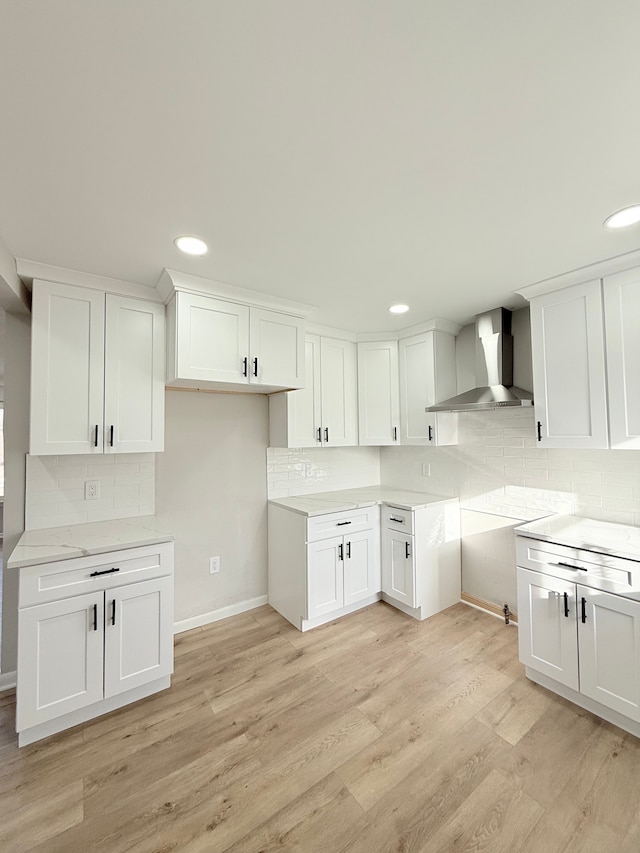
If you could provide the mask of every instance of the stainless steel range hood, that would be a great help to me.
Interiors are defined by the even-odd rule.
[[[505,308],[498,308],[476,316],[476,348],[475,367],[477,387],[427,408],[427,412],[476,410],[520,406],[531,406],[534,400],[531,393],[513,385],[513,338],[511,334],[511,311]]]

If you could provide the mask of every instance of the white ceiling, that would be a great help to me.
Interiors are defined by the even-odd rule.
[[[438,316],[466,323],[474,313],[501,304],[516,305],[515,288],[640,247],[640,228],[610,234],[601,227],[605,215],[640,198],[639,154],[640,124],[640,2],[628,0],[303,0],[0,0],[0,234],[14,256],[154,286],[164,266],[319,306],[310,320],[356,330],[394,329]],[[210,254],[202,259],[187,259],[171,243],[180,233],[197,233],[209,241]],[[399,299],[412,305],[412,314],[396,320],[385,309]]]

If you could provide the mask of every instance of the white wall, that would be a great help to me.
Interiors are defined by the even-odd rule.
[[[4,561],[10,555],[24,529],[25,455],[28,449],[29,419],[30,359],[30,314],[18,315],[7,314],[5,322],[5,410],[4,431],[5,455],[4,552]],[[5,570],[3,571],[1,672],[13,672],[16,666],[17,640],[17,573]]]
[[[167,390],[165,452],[156,456],[156,515],[164,525],[175,533],[175,620],[179,622],[264,596],[267,592],[267,515],[266,450],[268,438],[268,417],[267,398],[259,395],[210,394]],[[221,556],[221,572],[215,575],[209,575],[209,556]]]

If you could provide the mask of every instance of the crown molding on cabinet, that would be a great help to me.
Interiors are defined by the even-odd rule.
[[[425,322],[390,332],[374,332],[358,333],[355,339],[359,342],[373,342],[383,340],[400,340],[430,331],[441,331],[456,336],[462,328],[462,325],[454,322],[437,318],[426,321]]]
[[[640,266],[640,249],[595,263],[521,288],[513,291],[528,301],[535,297],[594,279],[600,278],[635,267]]]
[[[37,279],[63,284],[73,285],[118,295],[122,295],[154,302],[162,302],[155,288],[116,279],[54,266],[38,262],[17,258],[16,262],[17,274],[29,286]]]
[[[156,287],[156,292],[165,303],[169,302],[176,291],[180,291],[200,295],[211,296],[236,303],[242,303],[299,317],[305,318],[314,310],[315,306],[288,300],[194,275],[165,268]]]

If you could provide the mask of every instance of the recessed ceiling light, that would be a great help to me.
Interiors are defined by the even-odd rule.
[[[395,304],[390,306],[388,310],[394,314],[404,314],[410,310],[408,305],[404,304]]]
[[[177,248],[184,253],[195,256],[202,256],[206,254],[208,250],[208,247],[205,241],[198,237],[191,235],[184,235],[176,238],[174,242]]]
[[[618,211],[606,218],[604,222],[604,226],[611,229],[615,229],[627,227],[636,224],[640,222],[640,204],[635,204]]]

